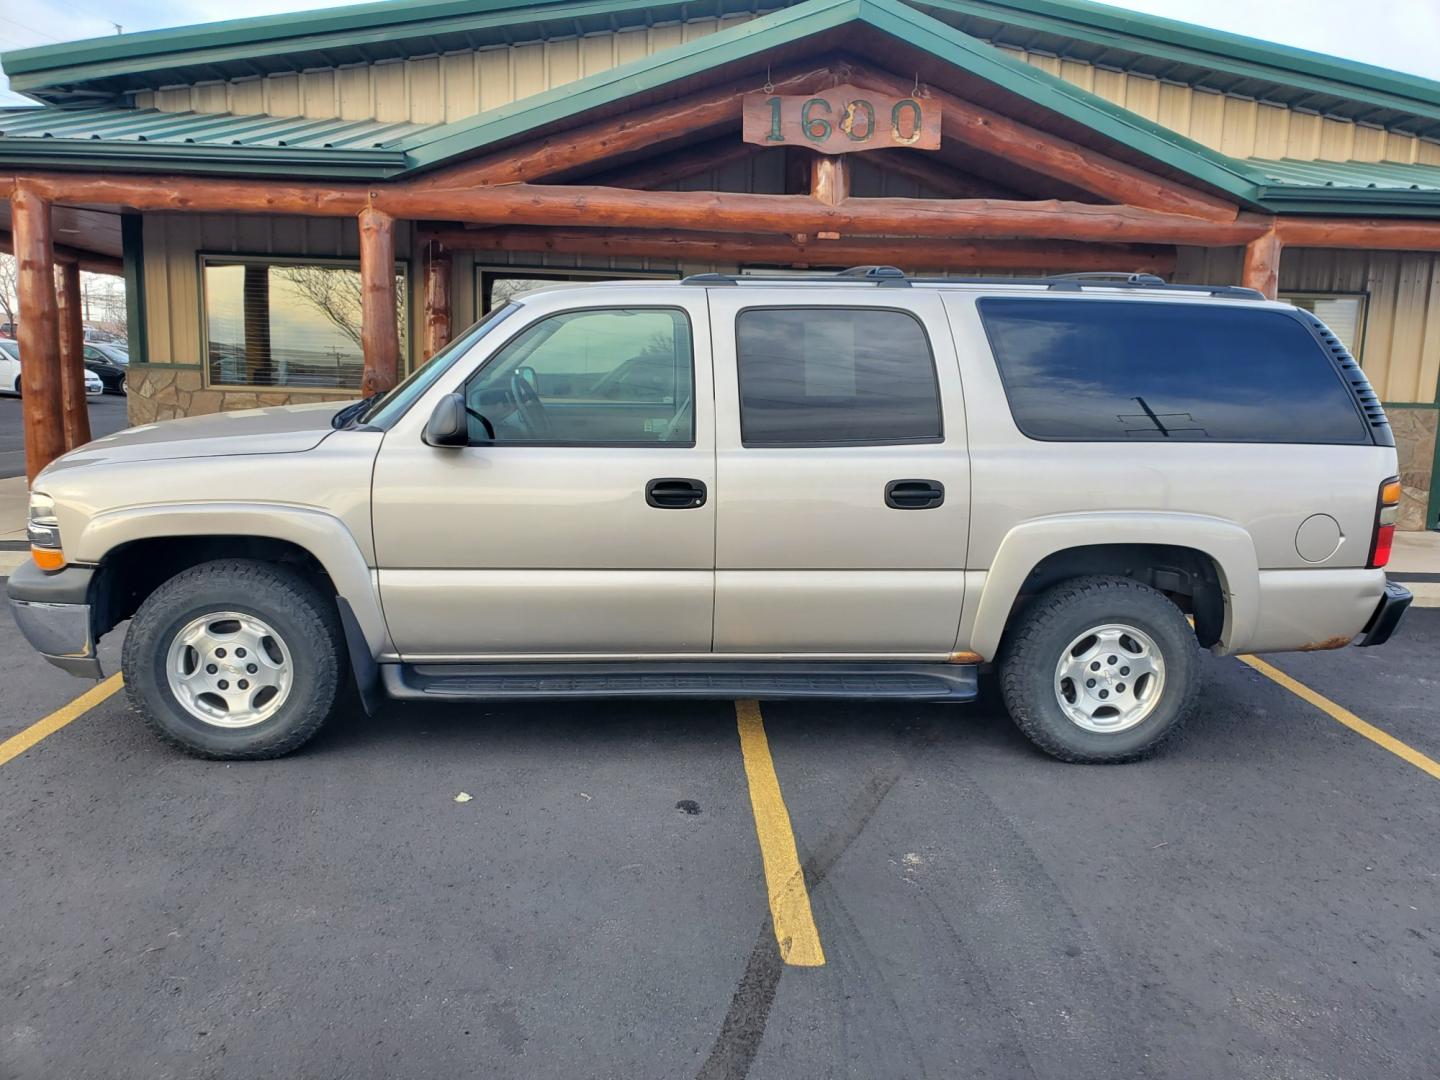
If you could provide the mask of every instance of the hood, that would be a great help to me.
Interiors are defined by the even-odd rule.
[[[332,433],[331,417],[345,404],[342,400],[263,408],[164,421],[131,428],[95,440],[60,457],[43,471],[47,473],[96,464],[202,457],[303,452],[313,448]]]

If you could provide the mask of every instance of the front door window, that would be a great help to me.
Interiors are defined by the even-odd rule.
[[[468,382],[465,392],[473,442],[503,444],[643,446],[660,443],[687,447],[694,444],[693,362],[692,333],[687,315],[678,309],[634,309],[612,308],[563,312],[538,321],[507,345]]]

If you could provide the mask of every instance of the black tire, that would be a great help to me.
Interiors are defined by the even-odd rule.
[[[132,620],[123,646],[122,666],[130,707],[162,738],[193,756],[221,760],[276,758],[292,752],[314,736],[334,712],[342,689],[346,646],[335,603],[298,572],[272,563],[228,558],[197,565],[166,581],[145,600]],[[181,629],[194,620],[221,610],[253,615],[273,628],[288,649],[292,672],[288,695],[273,715],[249,727],[225,728],[197,718],[177,698],[165,673],[170,646]]]
[[[1116,763],[1136,760],[1152,754],[1177,733],[1198,702],[1199,646],[1181,610],[1160,592],[1126,577],[1092,576],[1065,581],[1036,598],[1008,631],[999,664],[1001,690],[1009,714],[1023,733],[1041,750],[1061,760],[1078,763]],[[1057,666],[1070,644],[1086,631],[1106,623],[1126,624],[1150,636],[1164,662],[1164,680],[1151,711],[1132,727],[1110,732],[1087,730],[1064,713],[1056,688]]]

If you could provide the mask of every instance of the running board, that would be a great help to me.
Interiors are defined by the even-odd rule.
[[[977,697],[978,666],[958,664],[783,662],[644,662],[628,664],[560,663],[439,664],[383,664],[380,669],[384,688],[389,697],[407,700],[484,700],[607,698],[793,699],[828,698],[968,701]]]

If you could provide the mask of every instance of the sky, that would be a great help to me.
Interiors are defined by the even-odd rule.
[[[1168,17],[1416,74],[1440,80],[1440,0],[1203,0],[1111,0],[1116,7]],[[338,0],[246,0],[242,5],[230,0],[0,0],[0,52],[116,33],[116,23],[127,32],[165,28],[235,17],[239,11],[248,16],[339,6]],[[10,92],[0,75],[0,104],[20,104],[26,100]]]

